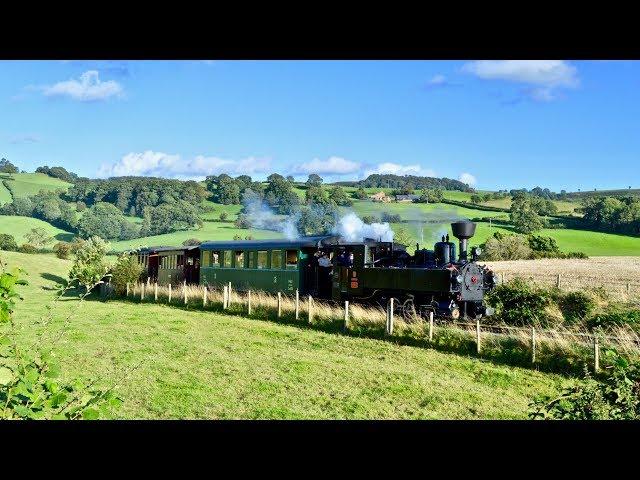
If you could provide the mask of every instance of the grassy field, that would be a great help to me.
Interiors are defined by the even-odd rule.
[[[124,403],[120,409],[112,412],[112,418],[213,418],[267,419],[290,418],[318,419],[415,418],[446,419],[494,419],[525,418],[530,400],[541,394],[554,395],[567,380],[563,377],[415,347],[395,345],[391,342],[325,333],[299,326],[149,304],[88,301],[81,305],[70,297],[54,307],[54,327],[72,312],[71,328],[54,350],[66,375],[100,378],[100,385],[118,384],[117,391]],[[29,273],[29,286],[21,288],[25,300],[19,304],[15,315],[18,323],[26,327],[43,315],[54,294],[53,284],[65,278],[70,263],[50,256],[0,252],[2,259],[10,265],[22,265]],[[24,328],[22,340],[33,340],[33,328]]]
[[[4,174],[0,174],[0,180],[7,180],[7,186],[15,197],[24,197],[37,194],[41,190],[54,190],[61,189],[65,190],[69,188],[71,184],[41,173],[19,173],[10,175]]]
[[[2,181],[3,179],[4,178],[0,177],[0,206],[4,204],[5,203],[9,203],[12,201],[12,197],[10,192],[6,187]]]
[[[71,241],[75,235],[53,226],[45,221],[29,217],[13,216],[6,216],[0,215],[0,233],[6,233],[11,234],[19,245],[26,242],[25,236],[31,229],[40,227],[45,229],[51,237],[55,239],[47,246],[51,247],[55,241]]]

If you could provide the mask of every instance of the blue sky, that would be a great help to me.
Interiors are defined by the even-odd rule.
[[[302,179],[313,171],[328,179],[360,179],[371,172],[444,176],[465,179],[481,189],[548,187],[556,191],[640,187],[640,62],[624,61],[94,61],[0,61],[0,154],[28,172],[41,165],[61,165],[83,176],[156,175],[184,178],[226,172],[233,175],[247,173],[259,179],[274,171]]]

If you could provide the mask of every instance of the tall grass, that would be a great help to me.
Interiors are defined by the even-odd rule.
[[[394,314],[394,330],[392,335],[385,334],[386,310],[380,307],[349,303],[349,328],[344,325],[344,305],[334,302],[311,299],[312,319],[309,324],[309,297],[304,295],[299,296],[299,317],[295,319],[295,295],[281,295],[281,314],[278,319],[278,295],[260,291],[251,291],[251,314],[248,314],[248,293],[231,290],[229,306],[223,310],[223,288],[207,288],[205,305],[203,285],[172,286],[170,303],[168,286],[157,286],[157,302],[183,308],[219,312],[251,318],[277,321],[325,331],[372,338],[385,338],[400,344],[417,346],[488,359],[500,363],[535,368],[543,371],[579,374],[587,367],[593,367],[593,339],[596,334],[601,349],[613,348],[620,353],[632,357],[640,357],[640,336],[629,327],[621,326],[609,330],[606,335],[600,332],[591,332],[583,322],[551,329],[535,327],[535,364],[532,353],[532,329],[528,327],[514,327],[503,324],[491,324],[481,325],[481,350],[477,353],[475,324],[462,322],[436,321],[433,331],[433,339],[429,341],[429,322],[419,318],[407,323],[400,315]],[[144,300],[141,296],[143,283],[131,286],[127,300],[143,303],[155,303],[156,286],[144,284]],[[601,365],[604,369],[607,365],[607,356],[601,356]]]

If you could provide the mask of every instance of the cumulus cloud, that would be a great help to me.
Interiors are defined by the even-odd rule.
[[[341,157],[333,156],[325,160],[323,160],[316,158],[309,162],[303,163],[295,167],[293,171],[295,173],[306,174],[317,173],[315,174],[341,175],[358,172],[361,167],[360,163],[348,160]]]
[[[413,175],[420,176],[435,177],[436,175],[435,171],[428,169],[423,169],[419,164],[407,165],[403,165],[390,162],[386,162],[378,165],[374,168],[370,169],[365,172],[365,177],[374,174],[383,174],[406,175]]]
[[[11,137],[9,140],[11,144],[27,144],[36,143],[40,141],[39,137],[35,135],[21,135],[19,136]]]
[[[528,96],[537,101],[550,101],[557,97],[556,91],[561,88],[575,88],[580,84],[576,68],[562,60],[517,60],[487,61],[467,62],[462,68],[463,72],[469,73],[483,79],[508,81],[530,86],[524,91]]]
[[[266,172],[270,166],[270,160],[266,158],[249,157],[244,159],[237,160],[199,155],[192,159],[182,159],[180,155],[168,154],[149,150],[140,153],[130,152],[115,163],[101,165],[97,175],[101,177],[122,176],[155,176],[160,177],[200,179],[208,175],[224,173],[233,174],[252,174]]]
[[[452,86],[456,85],[448,81],[447,77],[441,74],[435,74],[425,85],[426,89],[434,89]]]
[[[458,179],[460,181],[463,183],[467,184],[472,187],[476,184],[477,180],[476,181],[476,177],[469,173],[464,172],[460,175]]]
[[[76,100],[86,102],[105,100],[114,97],[121,97],[123,94],[123,88],[119,83],[113,80],[105,81],[100,80],[98,70],[89,70],[80,75],[79,79],[73,79],[62,81],[50,86],[43,86],[42,90],[45,96],[54,97],[67,97]]]

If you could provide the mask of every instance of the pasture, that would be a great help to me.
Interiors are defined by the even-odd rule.
[[[0,233],[5,233],[14,236],[18,245],[26,242],[25,236],[31,229],[38,228],[44,228],[52,239],[48,246],[51,247],[55,241],[72,241],[74,234],[58,228],[42,220],[30,217],[16,216],[8,216],[0,215]]]
[[[0,180],[5,180],[7,186],[14,197],[24,197],[37,194],[41,190],[59,190],[57,189],[67,190],[71,184],[58,179],[54,178],[42,173],[19,173],[10,175],[6,174],[0,174]],[[3,201],[0,197],[0,203]]]
[[[87,300],[82,305],[72,296],[54,305],[51,328],[57,329],[70,314],[70,328],[54,350],[65,375],[98,378],[100,385],[117,384],[117,393],[125,402],[119,410],[110,412],[112,418],[295,419],[501,419],[526,418],[529,404],[537,395],[555,395],[567,381],[564,377],[416,347],[399,345],[392,342],[322,332],[295,325],[161,305],[116,301]],[[25,299],[17,306],[15,320],[22,328],[21,339],[25,344],[35,338],[33,323],[44,315],[55,294],[54,284],[64,281],[71,262],[59,260],[50,255],[30,255],[0,251],[3,262],[27,269],[30,285],[20,288]]]

